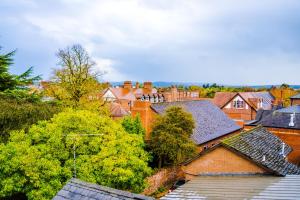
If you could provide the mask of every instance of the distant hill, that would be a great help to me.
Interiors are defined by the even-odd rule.
[[[202,86],[208,83],[194,82],[170,82],[156,81],[152,84],[156,87],[169,87],[173,85],[181,85],[185,87],[191,86],[194,85],[198,86]],[[224,85],[222,86],[231,87],[243,87],[260,88],[270,88],[273,86],[281,86],[279,85],[256,85],[252,86],[246,85]],[[123,84],[123,82],[110,82],[112,86],[122,86]],[[290,85],[290,87],[296,89],[300,89],[300,85]],[[135,82],[133,82],[133,85],[135,85]],[[217,85],[221,85],[223,84],[219,84]],[[210,85],[212,84],[211,82]]]

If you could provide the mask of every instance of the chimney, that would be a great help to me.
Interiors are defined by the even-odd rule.
[[[147,89],[152,90],[152,82],[144,82],[144,89]]]
[[[171,85],[171,95],[172,101],[171,99],[172,103],[174,101],[178,101],[179,100],[178,97],[178,92],[177,87],[173,85],[172,87]]]
[[[136,82],[135,87],[135,88],[139,88],[140,84],[139,86],[139,82]]]
[[[290,127],[294,127],[294,123],[295,113],[291,114],[290,115],[290,120],[289,125]]]
[[[262,162],[265,162],[266,160],[266,156],[264,155],[263,154]]]
[[[132,82],[130,81],[124,81],[124,83],[123,88],[130,89],[132,89]]]

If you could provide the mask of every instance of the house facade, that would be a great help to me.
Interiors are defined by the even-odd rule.
[[[223,110],[231,119],[235,120],[237,124],[243,126],[246,121],[254,120],[256,116],[257,111],[260,109],[268,110],[272,109],[272,106],[275,99],[269,92],[241,92],[235,93],[237,92],[217,92],[213,100],[213,103]]]

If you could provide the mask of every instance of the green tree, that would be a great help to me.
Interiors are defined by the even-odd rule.
[[[98,82],[98,78],[104,73],[94,71],[93,68],[95,63],[90,57],[85,49],[80,45],[75,45],[59,51],[57,54],[61,68],[56,70],[55,70],[53,79],[49,85],[46,92],[48,96],[52,96],[58,99],[63,101],[68,104],[75,107],[79,107],[80,105],[93,100],[97,100],[99,102],[98,96],[99,92],[103,89],[103,85]]]
[[[5,142],[9,136],[9,132],[13,130],[21,129],[25,129],[29,128],[32,124],[36,123],[41,120],[47,120],[53,117],[53,115],[61,111],[61,106],[60,106],[53,102],[29,102],[25,99],[22,100],[8,97],[5,95],[0,95],[0,142]]]
[[[16,131],[11,134],[10,141],[6,144],[0,144],[0,197],[9,197],[15,194],[25,194],[30,199],[51,199],[72,176],[74,171],[73,158],[73,148],[75,143],[77,177],[83,180],[100,184],[119,189],[140,192],[145,188],[145,178],[152,172],[147,163],[149,157],[148,153],[143,150],[143,137],[140,135],[127,133],[120,124],[105,116],[100,116],[96,113],[90,111],[78,110],[68,110],[57,115],[49,121],[40,121],[37,125],[33,125],[26,135],[24,131]]]
[[[10,73],[9,70],[10,67],[13,63],[13,55],[14,57],[16,51],[13,51],[6,54],[0,54],[0,92],[18,89],[24,89],[24,86],[28,86],[26,85],[31,84],[35,81],[40,80],[40,76],[37,76],[33,77],[32,75],[33,71],[33,67],[31,67],[23,73],[19,75],[15,75]],[[1,51],[1,46],[0,49]]]
[[[145,129],[144,129],[139,115],[135,116],[137,117],[127,116],[126,116],[122,119],[121,123],[123,127],[127,132],[131,134],[135,134],[144,136],[145,134]]]
[[[151,136],[151,142],[150,147],[152,151],[159,161],[158,166],[160,168],[165,165],[169,164],[176,165],[184,161],[195,154],[196,150],[196,146],[190,137],[193,132],[194,126],[195,128],[195,123],[191,114],[187,112],[181,107],[169,107],[166,111],[164,115],[160,116],[155,120],[152,131]]]

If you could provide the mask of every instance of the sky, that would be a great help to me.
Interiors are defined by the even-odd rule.
[[[188,82],[215,83],[233,85],[287,84],[300,84],[300,0],[145,0],[13,0],[0,0],[0,38],[1,54],[16,49],[15,62],[10,72],[18,74],[26,70],[29,66],[33,66],[35,74],[41,74],[46,81],[51,78],[53,69],[59,68],[57,55],[58,49],[63,49],[74,44],[81,44],[97,64],[94,70],[105,71],[102,81],[122,81],[126,80],[141,81],[165,81]]]

